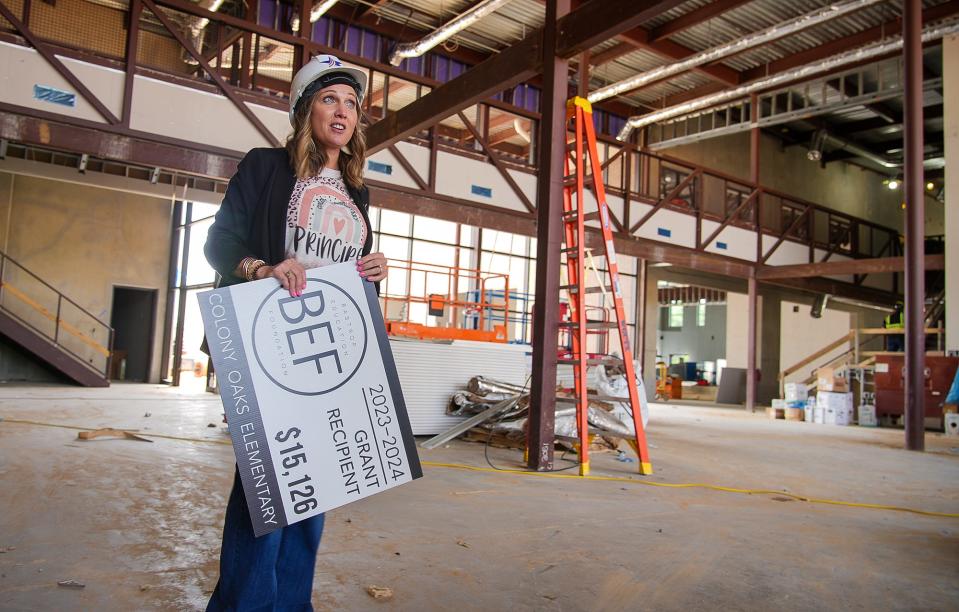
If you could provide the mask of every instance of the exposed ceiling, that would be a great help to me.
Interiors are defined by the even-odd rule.
[[[837,2],[819,0],[688,0],[627,32],[593,46],[589,53],[589,91],[776,25]],[[900,33],[901,1],[883,1],[781,38],[616,97],[613,107],[621,113],[641,114],[728,88]],[[824,128],[868,151],[897,162],[901,155],[902,100],[892,99],[876,104],[854,106],[818,116],[812,121],[796,121],[769,129],[788,145],[808,145],[815,130]],[[544,0],[512,0],[489,16],[451,37],[444,45],[445,51],[477,59],[496,53],[522,40],[527,33],[544,25],[545,5]],[[368,23],[389,23],[411,36],[432,30],[475,6],[478,0],[342,0],[339,14]],[[942,148],[941,89],[926,92],[928,165],[935,166]],[[959,17],[959,0],[923,0],[924,13],[928,21]],[[875,168],[876,164],[834,145],[824,147],[822,162],[851,161]],[[926,53],[927,78],[941,76],[940,53]],[[573,9],[585,2],[573,0]]]

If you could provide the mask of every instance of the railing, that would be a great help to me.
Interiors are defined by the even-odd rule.
[[[75,361],[108,380],[110,376],[113,336],[112,328],[0,250],[0,311],[14,319],[61,350]]]
[[[614,220],[621,230],[637,231],[656,210],[668,209],[696,216],[698,229],[705,220],[720,223],[719,227],[706,237],[697,231],[701,249],[710,246],[723,228],[730,226],[761,232],[777,239],[770,248],[758,244],[756,260],[765,264],[785,239],[800,242],[810,247],[810,262],[816,257],[815,248],[826,250],[823,260],[836,253],[854,258],[864,258],[901,255],[899,233],[895,230],[720,172],[665,155],[642,150],[634,146],[605,140],[600,155],[605,159],[603,173],[608,193],[654,207],[639,218],[627,205],[624,219]]]
[[[794,364],[783,369],[779,374],[780,395],[784,397],[785,379],[789,376],[845,345],[849,345],[845,351],[816,366],[801,382],[809,384],[814,388],[816,378],[815,371],[823,367],[840,368],[851,365],[859,367],[866,365],[878,356],[889,355],[903,355],[903,351],[879,350],[863,350],[864,346],[886,336],[902,335],[905,331],[900,328],[855,328]],[[927,355],[943,355],[944,328],[940,325],[939,327],[927,327],[923,329],[925,336],[936,335],[936,347],[934,351],[926,350]]]
[[[320,32],[320,22],[314,25],[309,38],[264,25],[265,14],[257,21],[257,8],[249,9],[245,18],[205,10],[187,0],[130,0],[130,9],[77,0],[60,0],[55,7],[41,1],[0,0],[35,36],[61,54],[207,89],[217,88],[264,133],[266,129],[244,104],[248,101],[280,109],[286,108],[291,77],[306,55],[333,52],[346,61],[368,70],[370,87],[363,107],[372,122],[409,104],[458,73],[450,66],[443,70],[438,57],[432,58],[429,72],[420,64],[394,67],[371,60],[372,47],[382,47],[386,38],[365,39],[369,32],[337,23],[338,35]],[[601,135],[600,152],[609,193],[626,199],[623,219],[614,218],[618,231],[634,233],[659,210],[668,209],[697,217],[697,250],[724,248],[715,241],[725,227],[737,227],[775,238],[769,249],[758,239],[755,260],[765,264],[786,239],[809,247],[808,261],[824,261],[835,254],[857,258],[901,255],[898,231],[707,168],[616,141],[610,135]],[[515,87],[499,99],[491,99],[446,117],[408,140],[432,148],[430,175],[435,173],[435,151],[443,149],[492,162],[510,183],[506,168],[534,173],[539,114],[528,109],[538,106],[538,96]],[[19,42],[18,30],[0,16],[0,38]],[[288,29],[285,15],[276,14],[270,23]],[[704,220],[720,224],[707,236],[701,229]],[[531,209],[527,196],[513,184],[515,195]],[[132,86],[128,75],[124,96],[127,107]],[[317,42],[316,38],[351,51],[345,51]],[[416,73],[430,72],[442,81]],[[654,207],[650,211],[635,203]]]
[[[390,260],[388,276],[381,284],[380,299],[387,325],[396,322],[427,326],[434,330],[432,337],[444,337],[450,339],[495,339],[502,342],[510,340],[508,326],[504,323],[509,316],[511,295],[508,275],[482,272],[472,269],[417,262]],[[445,336],[435,328],[448,330]]]

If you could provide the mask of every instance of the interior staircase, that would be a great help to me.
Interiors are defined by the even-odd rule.
[[[111,360],[113,333],[112,328],[59,291],[55,287],[0,251],[0,333],[7,338],[80,385],[91,387],[105,387],[110,385]]]

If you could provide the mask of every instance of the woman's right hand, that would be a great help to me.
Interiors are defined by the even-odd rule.
[[[299,297],[306,288],[306,272],[304,267],[294,259],[290,258],[285,260],[276,266],[263,266],[257,270],[257,280],[272,276],[278,280],[283,288],[289,291],[291,297]]]

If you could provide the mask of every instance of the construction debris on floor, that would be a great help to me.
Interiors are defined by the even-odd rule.
[[[501,447],[521,449],[525,447],[530,396],[527,387],[479,376],[469,379],[466,389],[452,394],[447,411],[450,416],[469,417],[460,423],[421,444],[425,449],[435,448],[456,437]],[[635,437],[630,408],[626,379],[621,367],[596,366],[588,370],[587,387],[590,392],[604,399],[590,399],[587,418],[594,449],[617,449],[621,440]],[[567,449],[575,448],[577,436],[575,400],[571,392],[560,391],[557,395],[555,417],[555,431],[557,446]],[[643,400],[641,413],[644,427],[648,421],[648,408]],[[558,382],[561,390],[566,382],[561,376]],[[609,400],[621,397],[624,401]]]

